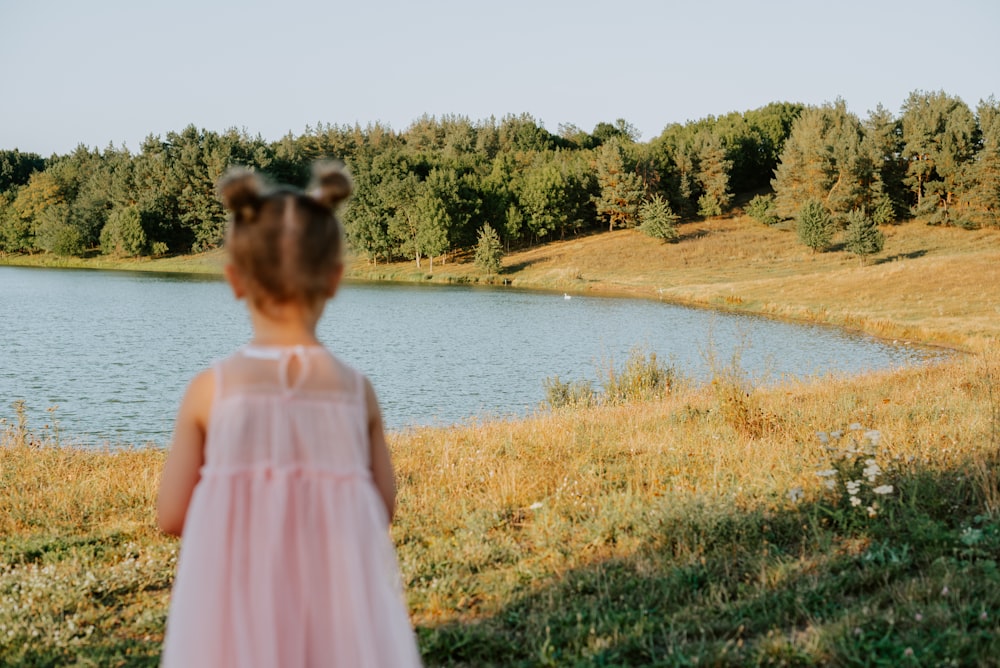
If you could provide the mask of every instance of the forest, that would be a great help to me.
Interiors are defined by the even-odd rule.
[[[342,216],[352,250],[374,263],[401,260],[443,262],[455,251],[470,248],[487,232],[509,250],[585,232],[636,227],[667,242],[676,236],[675,223],[732,212],[735,204],[764,225],[819,217],[833,227],[864,222],[875,227],[913,216],[932,224],[971,228],[1000,226],[1000,104],[992,97],[973,108],[944,92],[913,91],[896,114],[879,105],[863,119],[849,111],[844,100],[813,106],[778,101],[757,109],[666,126],[659,136],[643,142],[628,121],[601,122],[590,133],[572,125],[560,125],[554,134],[528,114],[475,121],[459,116],[421,117],[401,132],[379,124],[341,126],[320,123],[272,142],[233,128],[220,133],[191,126],[164,136],[148,136],[135,153],[112,145],[102,150],[81,145],[67,155],[42,156],[14,149],[0,150],[0,252],[72,255],[161,256],[210,250],[221,245],[226,218],[215,192],[215,181],[230,165],[246,165],[280,182],[306,186],[314,160],[337,159],[346,162],[355,180],[355,195]]]

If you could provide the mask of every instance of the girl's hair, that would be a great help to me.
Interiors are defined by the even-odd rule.
[[[271,301],[276,303],[297,302],[310,304],[328,296],[331,275],[343,262],[344,233],[336,214],[336,207],[349,197],[353,188],[350,176],[341,164],[321,163],[315,166],[313,182],[307,193],[291,187],[271,185],[255,173],[245,168],[231,168],[220,180],[218,188],[223,204],[231,213],[226,232],[225,245],[235,268],[245,282],[249,297],[258,305]]]

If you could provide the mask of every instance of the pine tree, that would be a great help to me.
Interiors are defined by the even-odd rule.
[[[640,230],[649,236],[668,242],[674,241],[679,237],[676,223],[679,217],[673,213],[667,201],[661,196],[657,194],[642,204],[639,210]]]
[[[503,253],[502,245],[498,233],[488,224],[483,224],[478,233],[478,241],[475,254],[475,264],[486,272],[489,277],[500,272]]]
[[[698,199],[698,213],[702,216],[719,216],[728,210],[732,201],[732,195],[729,191],[729,176],[734,162],[727,158],[725,149],[720,139],[715,135],[708,132],[702,132],[697,139],[698,179],[702,192]]]
[[[609,231],[617,227],[623,228],[635,226],[638,218],[638,209],[646,190],[640,176],[627,168],[624,150],[618,138],[611,138],[596,151],[595,169],[600,195],[594,198],[598,215],[606,216],[609,223]]]
[[[861,210],[853,210],[847,216],[848,223],[845,234],[845,248],[851,253],[859,257],[862,265],[866,264],[869,256],[880,253],[884,246],[885,238],[875,221]]]
[[[797,232],[799,240],[815,252],[822,251],[828,248],[832,239],[834,230],[832,218],[822,203],[816,200],[808,200],[799,210],[797,218]]]

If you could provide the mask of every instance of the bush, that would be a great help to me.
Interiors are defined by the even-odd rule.
[[[551,408],[574,407],[585,407],[597,405],[616,405],[658,399],[669,393],[676,383],[678,378],[675,368],[661,362],[654,352],[647,355],[641,348],[632,349],[623,368],[617,372],[612,363],[603,373],[604,377],[601,383],[602,393],[596,393],[590,381],[579,381],[563,382],[557,376],[543,380],[546,395],[546,402]]]
[[[780,219],[774,211],[774,195],[757,195],[749,202],[745,208],[745,213],[755,220],[765,225],[772,226],[780,222]]]
[[[546,378],[543,382],[546,395],[546,403],[552,408],[575,407],[586,407],[596,404],[596,396],[591,383],[587,381],[577,381],[563,382],[556,376],[551,378]]]
[[[603,398],[607,404],[621,404],[633,401],[646,401],[660,398],[671,390],[677,379],[676,369],[662,363],[657,357],[655,352],[647,354],[641,349],[637,348],[631,351],[623,369],[618,373],[611,365],[603,383]]]
[[[832,219],[829,213],[822,203],[816,200],[809,200],[800,209],[797,218],[797,233],[800,240],[815,252],[826,250],[829,246],[833,236],[834,228]]]

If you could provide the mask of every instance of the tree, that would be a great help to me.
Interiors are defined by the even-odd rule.
[[[640,230],[649,236],[667,242],[675,241],[679,236],[676,224],[679,217],[673,213],[667,201],[661,196],[657,194],[643,203],[639,209]]]
[[[973,161],[966,166],[965,185],[963,189],[962,202],[965,216],[971,225],[1000,227],[1000,104],[992,97],[978,104],[977,117],[981,138],[980,147]]]
[[[0,150],[0,193],[6,192],[14,187],[26,185],[30,177],[33,173],[42,171],[45,167],[45,161],[36,153],[22,153],[17,149],[12,150]]]
[[[834,230],[833,222],[829,212],[819,200],[811,199],[805,202],[800,209],[797,216],[797,234],[800,241],[815,252],[822,251],[828,248],[832,239]]]
[[[475,254],[475,264],[486,272],[488,276],[499,273],[501,268],[503,253],[502,245],[498,233],[488,224],[483,224],[478,233],[478,241]]]
[[[84,242],[79,230],[70,223],[70,207],[63,201],[46,208],[37,219],[36,236],[36,245],[40,248],[51,253],[62,256],[76,255],[81,253],[84,249]]]
[[[805,109],[794,124],[771,183],[775,193],[775,213],[783,219],[794,217],[804,202],[811,200],[822,202],[831,213],[845,214],[852,209],[865,207],[871,198],[872,170],[871,162],[861,145],[863,133],[859,119],[847,111],[845,102],[839,99],[836,103]]]
[[[641,178],[627,167],[625,152],[618,138],[613,137],[599,147],[595,154],[594,169],[600,194],[593,199],[599,216],[606,216],[610,232],[616,227],[624,228],[636,226],[638,216],[638,208],[645,194],[645,187]]]
[[[719,216],[729,209],[732,199],[729,189],[729,174],[734,162],[727,158],[725,150],[720,139],[715,135],[708,132],[701,132],[697,138],[698,179],[702,193],[698,199],[698,213],[702,216]]]
[[[968,106],[958,98],[946,95],[943,91],[931,93],[914,90],[903,105],[902,121],[903,156],[907,163],[907,175],[904,182],[911,190],[914,214],[928,216],[929,222],[950,224],[957,221],[950,207],[956,203],[967,164],[974,155],[975,118]]]
[[[854,210],[847,215],[848,224],[845,233],[845,248],[850,252],[860,258],[862,265],[866,264],[868,257],[881,252],[884,246],[885,238],[875,221],[861,210]]]
[[[903,153],[902,129],[900,121],[879,104],[863,123],[864,135],[862,146],[872,164],[873,172],[872,196],[868,208],[877,224],[883,224],[895,221],[906,209],[906,189],[903,182],[906,166],[902,157]]]
[[[128,256],[140,256],[147,250],[147,238],[142,224],[141,213],[137,206],[132,205],[124,208],[116,209],[109,215],[108,220],[100,234],[100,243],[102,252],[109,255]]]

